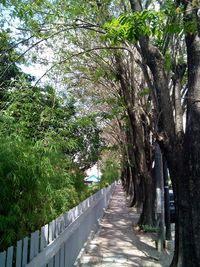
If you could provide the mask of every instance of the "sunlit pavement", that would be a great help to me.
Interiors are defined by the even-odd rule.
[[[138,214],[132,212],[130,213],[126,203],[125,195],[122,189],[121,185],[117,185],[117,186],[111,199],[110,205],[106,211],[104,216],[100,223],[100,228],[98,232],[93,239],[88,245],[79,262],[78,266],[85,267],[93,266],[110,267],[114,266],[116,267],[120,266],[127,267],[131,266],[136,267],[159,267],[164,266],[159,263],[154,259],[159,258],[158,253],[153,245],[153,240],[152,245],[146,243],[141,238],[134,234],[133,227],[133,221],[138,219]]]

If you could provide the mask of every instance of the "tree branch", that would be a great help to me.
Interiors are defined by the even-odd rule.
[[[81,55],[92,52],[92,51],[101,50],[126,50],[130,52],[131,54],[132,52],[132,51],[126,47],[116,46],[112,46],[114,47],[96,47],[83,51],[80,52],[72,55],[62,60],[61,61],[54,64],[36,81],[35,86],[41,81],[43,77],[44,77],[53,69],[57,66],[66,62],[72,58],[75,57],[79,57]]]

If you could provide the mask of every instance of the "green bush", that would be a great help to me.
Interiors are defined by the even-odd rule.
[[[38,143],[34,143],[18,137],[0,137],[1,148],[0,153],[0,182],[1,186],[0,195],[0,250],[4,249],[29,233],[37,229],[65,211],[71,208],[79,203],[79,195],[74,186],[70,176],[72,164],[67,158],[64,158],[63,154],[54,148],[44,146],[42,142]]]
[[[100,183],[101,187],[103,187],[107,186],[111,184],[115,181],[119,179],[119,173],[117,164],[114,161],[108,160],[105,163],[104,168],[103,166],[102,171],[101,181]]]
[[[22,79],[9,91],[9,95],[5,110],[0,110],[0,181],[1,185],[0,194],[0,251],[15,243],[18,240],[38,229],[43,225],[54,219],[64,212],[70,209],[89,196],[91,192],[84,184],[84,178],[83,171],[91,166],[97,159],[100,152],[101,141],[99,137],[99,131],[95,120],[95,116],[82,116],[76,115],[75,106],[72,99],[62,99],[58,97],[54,89],[50,87],[40,88],[32,87],[27,81]]]
[[[149,232],[150,234],[151,232],[154,233],[158,231],[158,228],[151,225],[141,225],[140,229],[141,227],[141,231],[142,230],[147,233]]]

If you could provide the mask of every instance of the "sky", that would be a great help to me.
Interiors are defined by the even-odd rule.
[[[100,176],[102,175],[100,171],[97,167],[97,164],[95,165],[91,168],[86,171],[86,172],[88,176],[94,175],[98,177],[102,177]]]
[[[33,64],[30,66],[20,65],[20,67],[22,70],[24,72],[28,74],[30,74],[34,76],[35,78],[36,76],[36,80],[38,79],[45,73],[47,69],[46,67],[41,65],[42,64]]]

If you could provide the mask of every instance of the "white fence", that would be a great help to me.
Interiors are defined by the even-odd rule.
[[[72,267],[81,249],[88,238],[90,232],[96,228],[99,218],[103,217],[104,210],[107,206],[114,188],[116,184],[112,184],[111,186],[102,189],[63,215],[42,227],[40,231],[39,230],[32,233],[30,237],[26,237],[22,240],[18,241],[16,247],[10,247],[5,251],[0,253],[0,267]]]

